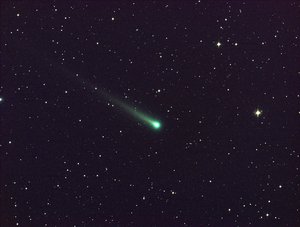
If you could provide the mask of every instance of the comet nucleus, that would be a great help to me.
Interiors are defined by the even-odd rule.
[[[161,127],[161,123],[157,121],[152,121],[152,126],[156,129],[160,129]]]

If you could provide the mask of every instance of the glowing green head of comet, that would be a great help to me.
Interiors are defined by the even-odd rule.
[[[157,130],[161,128],[161,123],[158,121],[152,121],[151,123],[155,130],[156,128]]]

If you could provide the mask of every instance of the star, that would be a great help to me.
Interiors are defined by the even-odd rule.
[[[262,110],[258,109],[257,108],[254,112],[254,113],[257,118],[260,117],[261,113],[262,115]]]
[[[220,47],[222,44],[219,42],[217,42],[216,46],[217,44],[217,47]]]

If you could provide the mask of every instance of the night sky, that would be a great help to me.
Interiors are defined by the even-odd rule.
[[[52,1],[1,2],[1,86],[0,90],[1,132],[0,138],[1,164],[1,226],[49,227],[88,226],[172,226],[222,227],[243,226],[265,227],[300,226],[300,58],[300,3],[285,1],[214,2],[202,1],[141,1],[137,2],[119,1],[86,2]]]

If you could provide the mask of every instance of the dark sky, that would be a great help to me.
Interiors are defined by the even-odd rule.
[[[207,1],[141,1],[137,2],[119,1],[86,2],[44,1],[2,2],[1,4],[1,77],[0,99],[1,121],[1,226],[50,226],[66,227],[93,226],[173,226],[221,227],[244,226],[265,227],[300,226],[300,152],[299,148],[300,88],[300,2],[282,1],[217,2]],[[161,127],[156,129],[138,117],[136,113],[146,115],[161,122]]]

